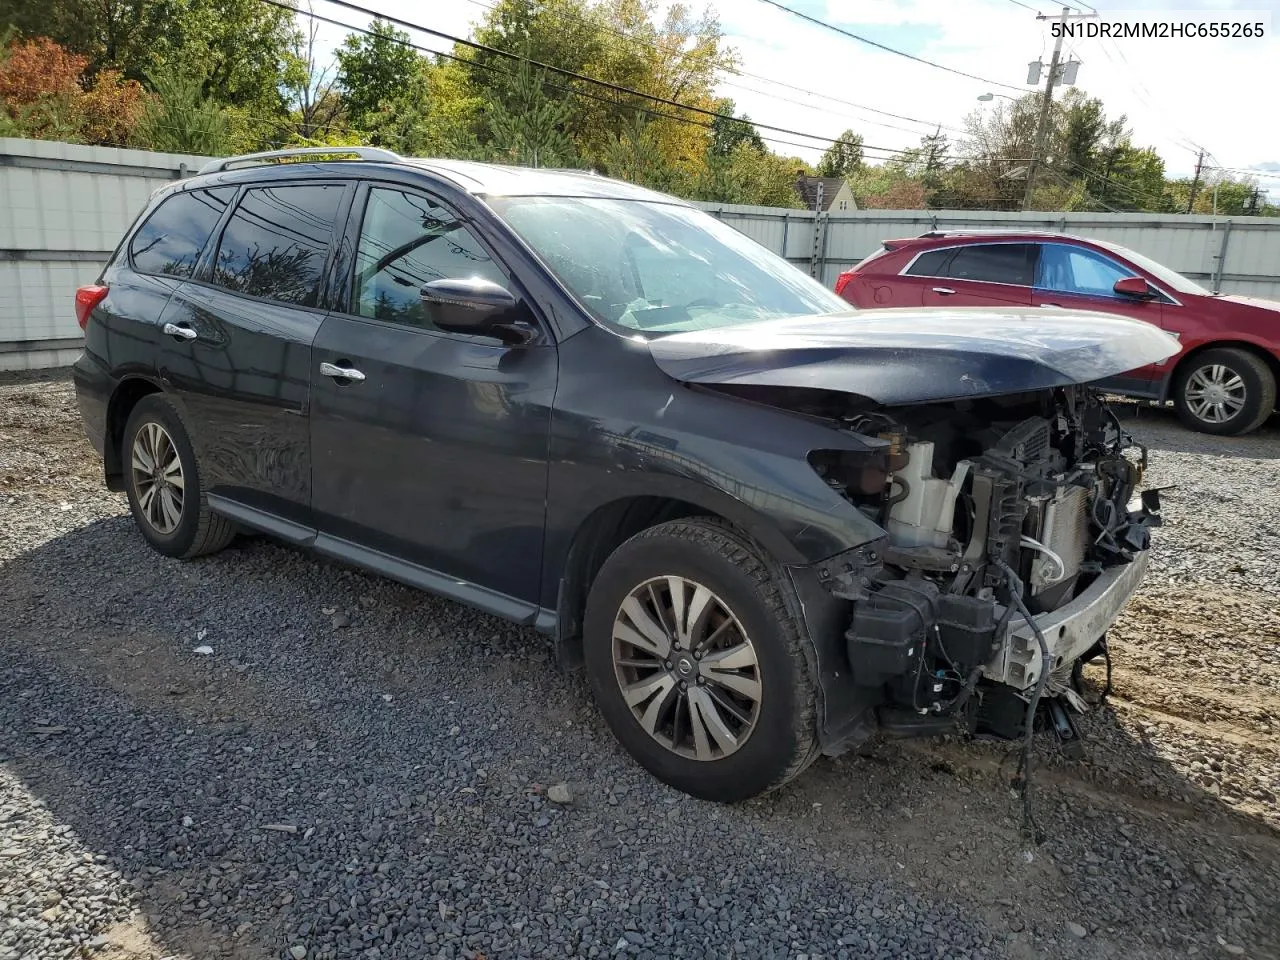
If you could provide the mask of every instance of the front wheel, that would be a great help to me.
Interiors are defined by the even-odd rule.
[[[724,523],[705,518],[668,522],[643,531],[617,549],[604,564],[591,587],[585,615],[585,662],[594,697],[617,739],[646,769],[671,786],[703,799],[732,803],[778,787],[800,773],[816,757],[816,691],[803,651],[801,630],[786,593],[791,588],[746,538]]]
[[[1213,348],[1196,355],[1178,374],[1173,392],[1176,409],[1181,420],[1192,429],[1211,434],[1231,436],[1247,433],[1258,428],[1270,415],[1276,406],[1276,382],[1268,365],[1256,355],[1234,348]]]

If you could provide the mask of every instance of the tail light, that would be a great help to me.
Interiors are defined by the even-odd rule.
[[[838,295],[842,295],[848,285],[857,278],[858,274],[852,270],[839,274],[835,285],[834,292]]]
[[[87,285],[77,289],[75,299],[75,305],[77,321],[82,330],[86,329],[89,318],[93,310],[106,296],[108,292],[108,287],[100,285]]]

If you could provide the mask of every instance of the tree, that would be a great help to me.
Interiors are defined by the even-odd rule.
[[[494,110],[489,123],[495,157],[504,161],[533,166],[566,166],[572,163],[574,152],[573,144],[564,130],[571,112],[564,101],[547,97],[544,92],[545,70],[535,70],[527,60],[521,60],[509,96]]]
[[[419,56],[409,44],[409,35],[384,21],[375,19],[370,25],[368,34],[348,35],[336,53],[338,65],[338,83],[353,124],[363,129],[377,128],[376,115],[404,95],[418,75]],[[369,129],[374,142],[380,142],[377,129]]]
[[[736,106],[733,100],[728,98],[715,101],[713,107],[718,116],[713,119],[711,125],[711,140],[708,149],[709,157],[729,157],[739,144],[746,143],[760,150],[766,149],[763,139],[745,114],[740,117],[734,117]]]
[[[203,93],[223,105],[236,105],[259,120],[279,117],[284,109],[280,88],[284,63],[295,29],[293,12],[255,0],[0,0],[0,26],[10,24],[26,37],[47,36],[71,52],[87,58],[86,75],[91,78],[104,69],[119,69],[125,78],[143,82],[152,72],[177,69],[202,77]]]
[[[606,171],[612,176],[642,185],[655,186],[662,171],[662,162],[654,134],[644,115],[636,112],[630,121],[606,148],[604,159]]]
[[[320,22],[313,19],[307,21],[306,28],[295,32],[283,79],[294,138],[306,143],[328,141],[338,128],[344,126],[345,104],[340,93],[335,87],[332,67],[320,65],[316,52]]]
[[[125,80],[118,71],[103,70],[91,79],[85,76],[87,58],[69,52],[46,37],[7,43],[0,50],[0,113],[5,119],[4,127],[9,135],[121,146],[130,145],[146,99],[144,92],[137,83]]]
[[[149,78],[156,95],[145,107],[137,132],[138,140],[149,149],[165,152],[213,156],[224,155],[231,152],[231,120],[227,111],[204,94],[201,79],[197,76],[175,72],[158,72]]]
[[[818,177],[837,177],[847,179],[863,164],[863,138],[850,129],[844,131],[821,156],[816,168]]]

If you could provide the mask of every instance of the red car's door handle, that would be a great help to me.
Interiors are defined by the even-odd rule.
[[[932,292],[942,295],[954,295],[956,291],[952,288],[940,287],[933,287]]]

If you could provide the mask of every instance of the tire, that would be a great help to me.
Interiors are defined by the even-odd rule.
[[[227,546],[235,536],[235,525],[229,520],[214,514],[209,508],[201,482],[198,466],[188,433],[174,404],[162,394],[152,394],[142,398],[133,409],[126,424],[121,450],[126,492],[135,523],[146,540],[157,551],[167,556],[186,559],[216,552]]]
[[[640,764],[660,780],[694,797],[721,802],[739,801],[782,786],[805,769],[817,755],[817,690],[806,659],[798,603],[789,584],[752,542],[725,523],[710,518],[666,522],[638,534],[619,547],[605,562],[591,586],[584,619],[584,657],[593,696],[615,736]],[[640,636],[625,602],[653,612],[655,598],[661,598],[662,625],[650,620],[648,627],[664,631],[672,648],[663,662],[653,652],[619,639]],[[691,617],[684,635],[672,626],[675,593],[671,578],[680,579],[688,610],[699,608],[698,586],[710,593],[703,617]],[[659,688],[653,697],[628,704],[622,686]],[[706,715],[700,740],[693,724]],[[650,716],[654,734],[643,724]],[[734,744],[720,738],[731,733]]]
[[[1178,371],[1173,393],[1177,415],[1186,426],[1196,431],[1223,436],[1233,436],[1248,433],[1260,427],[1276,407],[1276,384],[1274,376],[1264,360],[1244,350],[1223,347],[1209,349],[1196,355]],[[1214,397],[1223,397],[1221,405],[1213,404]]]

